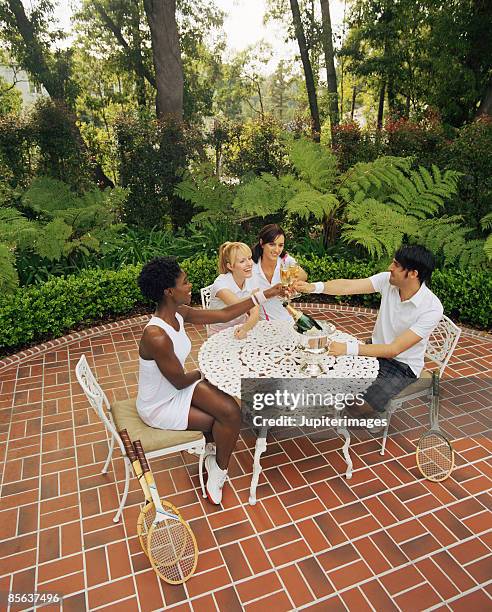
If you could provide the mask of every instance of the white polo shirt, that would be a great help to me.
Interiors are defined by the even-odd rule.
[[[390,344],[397,337],[409,329],[423,339],[397,356],[396,360],[406,364],[410,367],[418,378],[424,366],[424,355],[429,337],[443,315],[443,306],[435,294],[423,283],[418,291],[408,300],[402,301],[397,287],[390,284],[390,272],[383,272],[369,277],[375,291],[381,293],[381,305],[371,340],[375,344]]]
[[[223,289],[228,289],[241,300],[250,296],[252,292],[258,286],[253,284],[254,276],[246,278],[242,290],[237,284],[231,272],[224,274],[220,274],[215,280],[211,287],[210,309],[221,309],[227,306],[216,294]],[[210,333],[214,333],[235,325],[243,324],[247,319],[247,315],[244,314],[226,323],[214,323],[209,326]]]
[[[293,265],[297,263],[293,257],[287,254],[282,258],[278,257],[277,263],[270,283],[265,275],[261,266],[261,258],[253,266],[253,279],[255,287],[264,290],[280,283],[280,267],[283,260],[288,265]],[[292,320],[292,318],[282,304],[284,300],[278,297],[267,299],[267,302],[260,307],[260,318],[270,320]]]

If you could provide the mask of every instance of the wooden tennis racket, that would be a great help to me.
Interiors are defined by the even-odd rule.
[[[432,379],[432,395],[430,411],[430,430],[421,436],[418,443],[416,451],[416,457],[418,469],[425,478],[434,482],[441,482],[448,478],[452,472],[454,467],[454,451],[450,441],[441,431],[438,424],[439,416],[439,375],[433,372]]]
[[[137,532],[141,546],[146,555],[148,555],[147,538],[148,532],[155,518],[155,508],[150,491],[135,449],[126,430],[121,430],[119,434],[125,448],[126,453],[132,465],[135,474],[143,491],[145,498],[145,502],[142,506],[137,521]],[[178,509],[172,504],[162,499],[161,504],[171,512],[179,515]]]
[[[155,508],[155,517],[147,535],[148,556],[155,571],[163,580],[171,584],[181,584],[188,580],[195,571],[198,558],[198,550],[195,537],[190,527],[179,514],[165,510],[161,502],[153,476],[140,441],[135,441],[134,446],[145,476],[146,481],[150,490]]]

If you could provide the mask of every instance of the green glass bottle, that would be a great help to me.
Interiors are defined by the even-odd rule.
[[[283,305],[289,313],[293,318],[296,324],[297,331],[300,333],[304,333],[313,328],[314,327],[320,330],[324,328],[314,319],[308,315],[294,308],[287,302],[283,302]]]

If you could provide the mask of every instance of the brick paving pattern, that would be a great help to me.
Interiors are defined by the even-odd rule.
[[[393,418],[385,457],[379,454],[380,438],[357,430],[352,437],[353,479],[346,481],[340,439],[331,432],[300,436],[289,430],[270,438],[257,493],[258,503],[253,508],[247,503],[255,436],[244,428],[230,464],[231,485],[226,485],[222,507],[211,506],[199,493],[196,457],[185,453],[151,461],[160,493],[180,508],[197,536],[200,553],[196,575],[183,586],[170,586],[157,579],[140,547],[135,531],[141,500],[140,486],[132,479],[127,504],[119,525],[112,522],[124,484],[124,463],[119,451],[115,451],[108,475],[100,474],[107,452],[106,434],[75,379],[74,368],[83,353],[111,401],[137,394],[137,344],[144,324],[141,317],[107,331],[62,343],[0,370],[0,458],[2,471],[0,511],[0,592],[52,591],[64,594],[64,605],[45,608],[75,611],[107,609],[116,605],[118,610],[265,610],[422,610],[427,609],[492,610],[492,410],[481,381],[492,375],[492,339],[464,332],[446,373],[452,377],[465,377],[442,402],[441,417],[457,451],[455,472],[442,484],[424,481],[415,467],[415,442],[427,426],[427,409],[419,400]],[[364,339],[369,337],[376,315],[360,309],[306,305],[305,309],[320,318],[331,318],[339,328]],[[188,366],[196,367],[196,354],[205,338],[204,328],[188,327],[194,348]]]

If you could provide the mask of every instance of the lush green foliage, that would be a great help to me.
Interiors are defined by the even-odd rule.
[[[137,307],[143,309],[147,307],[136,283],[141,265],[126,265],[118,271],[102,270],[87,270],[78,275],[53,279],[43,284],[17,290],[13,295],[0,297],[0,348],[9,349],[60,336],[80,326],[87,326],[108,318],[133,313]],[[433,276],[432,288],[441,300],[446,314],[465,323],[486,328],[492,324],[492,276],[484,272],[471,273],[453,270],[436,270]],[[350,262],[329,257],[300,256],[299,261],[312,279],[353,278],[366,277],[380,270],[376,264],[357,261]],[[217,259],[200,256],[183,261],[182,268],[186,270],[193,287],[194,300],[199,301],[199,289],[213,282],[217,274]],[[334,297],[336,302],[377,307],[379,302],[377,294],[361,296]]]
[[[337,174],[337,159],[330,149],[305,139],[291,140],[288,146],[289,159],[296,172],[278,178],[269,174],[263,174],[239,188],[234,204],[235,209],[246,213],[264,216],[281,211],[288,216],[296,216],[308,222],[322,222],[326,226],[331,222],[341,226],[341,236],[344,241],[361,246],[373,257],[380,259],[391,255],[404,241],[421,235],[419,223],[439,212],[445,200],[455,193],[459,174],[454,171],[442,172],[434,165],[430,172],[422,167],[412,169],[412,158],[381,157],[371,162],[357,164],[341,175]]]
[[[2,77],[0,77],[0,117],[10,114],[19,114],[22,107],[22,96],[19,90],[11,85]],[[0,54],[0,62],[3,58],[1,52]]]
[[[35,142],[39,149],[39,156],[37,174],[49,176],[66,183],[76,190],[80,192],[90,188],[92,182],[91,177],[91,165],[88,155],[81,142],[79,133],[74,129],[75,117],[61,103],[42,100],[36,103],[31,119]]]
[[[487,213],[492,210],[492,117],[484,117],[461,128],[454,139],[446,143],[441,151],[442,165],[463,172],[463,176],[460,181],[458,194],[452,200],[445,210],[450,214],[458,214],[463,216],[467,224],[474,228],[478,226],[480,219]]]
[[[281,139],[282,132],[280,124],[269,115],[263,119],[251,120],[242,123],[228,124],[228,139],[222,149],[222,164],[231,176],[242,177],[249,174],[258,175],[264,172],[272,173],[277,176],[286,169],[286,151]]]
[[[34,141],[33,126],[27,117],[14,114],[9,114],[4,116],[0,117],[0,169],[2,181],[8,184],[10,187],[25,186],[28,181],[32,171],[32,150],[34,146]]]
[[[101,236],[110,234],[118,227],[114,223],[116,210],[125,199],[126,193],[120,188],[103,191],[95,189],[78,196],[66,183],[47,177],[39,177],[33,181],[28,189],[21,193],[19,198],[12,198],[0,207],[0,258],[2,270],[0,277],[0,290],[9,292],[16,286],[19,275],[24,283],[44,279],[43,271],[48,263],[64,261],[69,265],[77,257],[99,252]]]
[[[115,126],[118,152],[119,173],[122,186],[128,189],[129,197],[122,210],[122,222],[149,229],[155,226],[164,227],[170,218],[175,229],[182,227],[192,218],[192,208],[174,194],[175,187],[195,151],[196,145],[192,132],[174,120],[159,121],[145,114],[120,116]]]
[[[371,0],[355,0],[351,5],[350,28],[342,50],[342,56],[346,58],[349,71],[356,76],[361,88],[373,90],[376,98],[383,87],[386,92],[390,116],[409,116],[411,111],[416,116],[429,106],[438,109],[445,122],[458,126],[474,118],[478,104],[484,97],[490,82],[490,72],[492,65],[492,40],[489,34],[492,23],[492,18],[487,1],[463,0],[458,1],[432,0],[401,0],[397,2],[375,2]]]

